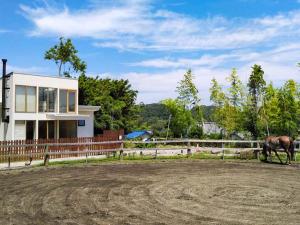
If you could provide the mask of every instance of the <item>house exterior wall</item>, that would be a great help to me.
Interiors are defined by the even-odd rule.
[[[0,116],[1,114],[0,123],[0,141],[4,141],[4,136],[6,140],[12,140],[13,138],[13,134],[12,136],[13,130],[13,123],[11,122],[12,120],[12,114],[11,110],[9,111],[10,123],[3,123],[2,120],[2,112],[0,108]],[[12,102],[12,90],[13,82],[12,77],[10,77],[7,82],[7,87],[9,87],[9,94],[6,95],[6,99],[7,107],[10,108],[11,108]],[[2,77],[0,80],[0,101],[2,105]]]
[[[77,136],[80,137],[93,137],[94,135],[94,112],[92,111],[84,112],[78,111],[81,113],[79,114],[89,115],[89,117],[85,119],[85,126],[78,126],[77,129]]]
[[[10,109],[9,110],[9,123],[3,123],[1,119],[0,124],[0,141],[6,140],[25,139],[26,134],[23,135],[15,131],[16,126],[21,129],[22,129],[20,124],[16,125],[16,121],[35,121],[35,128],[36,138],[38,138],[38,125],[39,121],[51,120],[55,120],[58,125],[58,120],[53,119],[49,118],[49,114],[55,115],[59,114],[59,90],[61,89],[72,90],[76,91],[75,102],[75,112],[68,112],[67,114],[76,116],[79,112],[78,111],[78,79],[58,77],[32,75],[19,73],[12,73],[8,82],[8,84],[10,91],[6,99],[7,105]],[[36,87],[36,108],[35,112],[31,113],[27,112],[15,112],[15,89],[16,85],[29,86]],[[56,99],[56,112],[39,112],[39,87],[57,88]],[[86,118],[86,125],[77,129],[78,137],[93,137],[93,120],[94,118],[93,111],[84,112],[84,109],[80,114],[87,114],[91,117]],[[2,81],[0,78],[0,92],[1,94],[2,86]],[[2,103],[2,95],[0,94],[0,100]]]

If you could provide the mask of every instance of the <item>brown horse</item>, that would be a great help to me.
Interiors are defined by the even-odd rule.
[[[277,136],[279,137],[273,136],[268,136],[265,140],[265,141],[263,145],[263,150],[262,152],[265,157],[265,161],[267,161],[269,155],[271,161],[272,163],[272,156],[271,151],[273,150],[280,161],[282,164],[282,161],[279,156],[277,152],[277,150],[283,148],[287,155],[286,164],[288,163],[291,164],[291,159],[293,159],[294,155],[294,142],[292,138],[287,136]]]

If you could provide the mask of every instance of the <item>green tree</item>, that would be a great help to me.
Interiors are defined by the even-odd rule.
[[[44,58],[47,60],[54,60],[54,61],[58,67],[58,73],[60,77],[62,74],[67,77],[71,77],[71,69],[75,72],[85,73],[86,69],[86,63],[80,59],[77,55],[78,52],[74,46],[70,38],[65,40],[63,37],[61,37],[58,44],[49,49],[49,50],[45,52],[45,54]],[[63,69],[63,74],[62,72]]]
[[[224,114],[226,115],[227,123],[226,130],[231,133],[241,131],[242,129],[241,125],[243,117],[242,116],[242,107],[244,103],[244,98],[245,96],[244,91],[244,87],[239,77],[235,68],[233,68],[231,73],[227,80],[230,84],[228,94],[228,98],[227,96],[228,101],[226,105]]]
[[[267,135],[271,135],[269,134],[275,135],[279,133],[280,113],[279,103],[278,94],[278,89],[275,88],[271,82],[270,84],[266,86],[264,94],[263,107],[263,115],[264,123],[266,127],[267,131]]]
[[[195,84],[194,83],[194,77],[191,70],[189,69],[184,75],[183,79],[180,81],[179,81],[176,91],[178,94],[178,99],[186,108],[191,109],[196,105],[199,105],[200,103],[200,98],[198,94],[199,92]]]
[[[259,111],[262,101],[261,102],[262,94],[263,94],[266,83],[263,76],[264,76],[264,72],[261,67],[261,66],[255,64],[252,68],[252,72],[249,78],[248,85],[249,94],[248,97],[248,104],[250,104],[246,109],[246,115],[247,115],[249,119],[247,124],[246,125],[247,128],[252,135],[254,139],[257,139],[260,134],[260,128],[259,130],[260,124]]]
[[[222,89],[222,88],[219,84],[215,78],[213,78],[211,82],[210,93],[210,99],[215,107],[214,109],[213,116],[214,120],[219,126],[224,127],[224,116],[225,118],[224,112],[224,108],[227,101],[225,94]]]
[[[229,91],[229,98],[232,105],[236,108],[242,105],[243,100],[245,93],[244,95],[244,90],[242,82],[239,77],[235,68],[233,68],[231,73],[227,80],[230,84]]]
[[[190,136],[191,131],[193,134],[193,136],[201,135],[202,133],[202,129],[201,127],[203,119],[203,115],[202,108],[200,104],[201,98],[200,100],[199,92],[194,82],[194,76],[190,68],[184,75],[182,80],[180,80],[177,87],[176,88],[176,92],[178,93],[177,102],[181,105],[188,111],[192,114],[194,122],[187,130],[187,134],[185,135]]]
[[[113,80],[109,78],[101,79],[98,77],[88,77],[82,73],[79,77],[79,104],[88,105],[99,105],[100,109],[95,115],[95,128],[98,133],[102,130],[109,129],[118,129],[123,128],[127,132],[131,131],[135,127],[139,109],[135,104],[136,97],[137,95],[137,91],[133,90],[128,80]]]
[[[171,118],[170,128],[174,136],[178,138],[181,137],[189,135],[191,129],[196,126],[195,121],[192,114],[190,110],[186,109],[182,102],[177,99],[166,99],[162,101],[162,104],[166,106],[172,116]]]
[[[211,82],[210,93],[210,99],[216,107],[221,108],[225,103],[226,98],[225,94],[222,90],[222,88],[219,84],[215,78],[213,78]]]
[[[298,91],[296,82],[293,80],[288,80],[284,85],[283,87],[279,89],[278,95],[280,114],[279,112],[280,122],[280,134],[284,135],[295,136],[297,135],[298,129],[299,120],[298,117],[298,104],[297,93]]]

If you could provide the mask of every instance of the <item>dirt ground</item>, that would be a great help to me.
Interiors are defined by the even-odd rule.
[[[73,225],[82,224],[86,225],[93,224],[201,224],[209,225],[214,224],[300,224],[300,166],[288,166],[251,162],[230,162],[197,160],[183,160],[152,163],[139,163],[60,167],[39,168],[20,171],[0,171],[0,225],[13,224],[21,225],[26,224],[64,224]]]

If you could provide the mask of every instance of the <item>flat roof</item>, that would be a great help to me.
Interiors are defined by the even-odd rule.
[[[14,71],[9,73],[6,75],[21,74],[19,75],[32,76],[45,77],[56,78],[63,79],[74,80],[78,80],[78,78],[68,77],[61,76],[55,75],[49,75],[37,74],[33,74],[21,72],[19,72]],[[2,77],[2,75],[0,78],[1,81]]]

